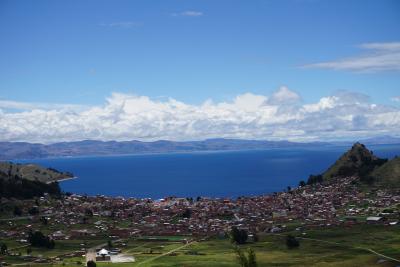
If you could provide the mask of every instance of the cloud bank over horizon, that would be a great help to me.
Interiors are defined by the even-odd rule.
[[[155,100],[145,96],[116,93],[112,93],[102,106],[50,105],[0,100],[0,141],[21,141],[45,143],[86,140],[134,140],[150,141],[163,139],[180,141],[189,140],[201,140],[209,138],[228,138],[309,141],[324,141],[362,138],[380,135],[400,135],[400,107],[376,104],[371,102],[368,96],[362,94],[344,91],[320,99],[314,103],[303,104],[300,94],[285,87],[281,87],[270,96],[247,93],[242,94],[229,101],[216,102],[208,100],[199,105],[192,105],[170,98],[166,100]]]

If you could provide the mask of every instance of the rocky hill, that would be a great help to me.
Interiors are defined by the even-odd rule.
[[[376,168],[382,165],[387,162],[387,159],[382,159],[375,156],[372,151],[368,150],[363,144],[359,143],[355,143],[351,148],[351,149],[341,156],[327,171],[322,174],[323,181],[328,181],[332,179],[351,176],[355,175],[359,176],[363,180],[367,180],[371,172]]]
[[[331,166],[324,173],[317,175],[310,175],[307,184],[313,184],[323,182],[340,181],[340,179],[344,177],[357,176],[361,182],[366,184],[387,185],[392,185],[398,183],[400,180],[400,159],[394,159],[390,161],[375,156],[372,151],[368,150],[364,144],[356,143]]]

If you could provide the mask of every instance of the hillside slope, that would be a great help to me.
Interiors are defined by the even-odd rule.
[[[384,164],[378,168],[375,169],[371,174],[371,176],[378,185],[388,186],[393,187],[400,187],[400,158],[398,157],[397,157],[393,159]]]
[[[12,179],[17,178],[46,183],[54,182],[62,179],[69,178],[73,176],[71,173],[65,172],[60,172],[54,169],[49,168],[45,168],[41,166],[34,164],[17,164],[9,162],[0,162],[0,178],[7,179]]]

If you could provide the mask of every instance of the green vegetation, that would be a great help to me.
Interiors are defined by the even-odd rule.
[[[56,181],[65,178],[69,178],[74,176],[68,172],[60,172],[52,168],[47,168],[34,164],[17,164],[10,162],[0,162],[0,177],[3,178],[13,179],[14,178],[25,179],[33,181],[37,181],[47,183]]]
[[[4,197],[5,198],[30,199],[34,197],[42,196],[45,193],[55,196],[59,196],[61,193],[60,187],[56,181],[63,178],[73,177],[71,173],[63,173],[51,168],[46,168],[32,164],[16,164],[9,162],[0,162],[0,198]],[[36,211],[32,210],[33,214]]]
[[[248,248],[247,250],[247,254],[240,249],[240,248],[236,246],[235,249],[234,249],[237,256],[238,263],[239,263],[241,267],[257,267],[256,255],[253,249],[252,248]]]
[[[19,178],[5,179],[0,178],[0,198],[4,197],[7,198],[30,199],[31,198],[41,196],[45,193],[55,196],[59,196],[61,194],[61,190],[57,182],[47,184],[42,182],[37,181],[33,181]]]
[[[240,244],[245,244],[248,238],[248,235],[246,231],[242,229],[238,229],[237,227],[232,227],[230,234],[231,240],[233,243]]]
[[[28,242],[34,247],[44,247],[49,249],[53,249],[55,246],[55,242],[48,237],[43,234],[43,233],[39,231],[34,231],[36,232],[30,232],[28,238]]]
[[[286,244],[289,249],[296,248],[300,246],[300,244],[298,240],[293,236],[292,235],[288,235],[286,238]]]
[[[87,267],[96,267],[96,262],[95,262],[91,260],[87,262]]]
[[[384,164],[372,172],[371,176],[378,185],[388,186],[393,187],[399,187],[400,185],[400,158],[397,157],[393,159]]]
[[[309,267],[326,266],[341,266],[356,267],[361,266],[370,267],[374,266],[389,267],[396,267],[399,263],[374,254],[369,249],[386,256],[398,259],[400,254],[400,227],[394,226],[360,224],[346,228],[342,226],[300,231],[294,229],[282,234],[271,234],[259,233],[260,240],[256,243],[249,243],[237,246],[248,258],[250,249],[256,254],[257,266],[305,266]],[[135,263],[115,263],[97,262],[98,267],[126,267],[130,266],[151,267],[175,267],[180,266],[203,267],[237,267],[241,266],[237,258],[237,253],[233,248],[229,239],[214,239],[186,244],[182,242],[172,241],[150,241],[131,239],[126,241],[126,247],[122,248],[124,254],[135,257]],[[33,248],[33,255],[54,256],[64,254],[70,251],[79,250],[81,241],[64,240],[57,242],[56,248],[52,250],[40,248]],[[85,259],[81,257],[63,258],[61,262],[52,266],[58,267],[67,266],[81,266],[85,263]],[[289,234],[301,242],[301,246],[294,249],[288,249],[286,242]],[[21,263],[21,261],[12,261],[6,256],[7,262]],[[51,266],[45,264],[34,265],[40,267]],[[106,240],[96,242],[105,244]],[[26,251],[26,247],[19,250]],[[80,265],[75,264],[80,261]]]

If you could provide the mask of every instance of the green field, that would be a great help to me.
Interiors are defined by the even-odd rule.
[[[358,225],[350,228],[338,227],[303,231],[305,232],[295,231],[289,232],[299,237],[301,247],[293,249],[287,249],[285,242],[285,238],[288,233],[271,235],[272,234],[260,234],[260,241],[256,243],[251,243],[241,246],[242,250],[251,247],[256,251],[258,266],[358,266],[380,266],[387,267],[400,265],[400,262],[390,260],[372,253],[370,249],[389,257],[400,259],[400,226]],[[164,241],[128,240],[123,248],[123,253],[135,257],[136,263],[98,263],[97,266],[117,267],[140,266],[166,267],[179,266],[210,267],[239,266],[236,260],[232,245],[228,239],[214,239],[206,241],[193,242],[188,244],[178,240],[182,238],[171,238]],[[59,252],[64,251],[73,244],[66,245],[58,243],[56,249],[52,251],[38,250],[33,252],[44,255],[53,256]],[[76,263],[85,259],[72,258],[63,260],[64,265],[60,264],[52,266],[83,266]],[[43,264],[37,266],[51,266]]]

